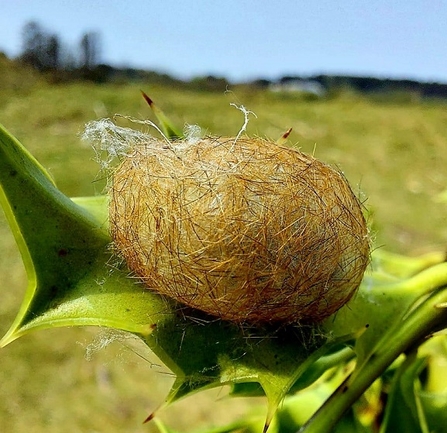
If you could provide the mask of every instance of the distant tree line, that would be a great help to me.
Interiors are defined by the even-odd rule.
[[[295,76],[284,76],[274,82],[264,79],[257,80],[256,84],[263,87],[267,87],[273,84],[281,84],[285,86],[291,82],[304,81],[317,83],[323,87],[328,94],[346,91],[353,91],[358,93],[380,97],[386,95],[397,98],[399,97],[416,98],[447,98],[447,84],[434,82],[422,82],[414,80],[404,79],[395,79],[359,76],[327,75],[316,75],[307,77]]]
[[[77,47],[69,47],[63,43],[59,35],[47,32],[38,22],[32,21],[24,26],[22,32],[22,49],[18,60],[28,65],[41,72],[48,72],[52,73],[61,72],[70,72],[73,76],[87,74],[95,69],[100,63],[101,48],[100,39],[100,35],[95,31],[85,32],[81,37]]]
[[[177,79],[169,75],[149,70],[136,69],[131,67],[117,68],[101,62],[101,39],[99,33],[95,31],[90,31],[82,34],[77,45],[73,47],[68,47],[57,34],[50,33],[34,20],[23,26],[22,37],[22,50],[19,56],[19,60],[39,71],[45,73],[54,81],[67,81],[75,79],[91,80],[97,82],[111,82],[146,81],[192,88],[196,90],[215,91],[225,91],[230,83],[225,77],[206,76],[194,78],[188,82]],[[381,97],[407,99],[414,99],[431,97],[440,98],[447,98],[447,84],[423,82],[405,79],[382,79],[374,77],[367,77],[332,75],[317,75],[308,77],[296,76],[284,76],[277,80],[261,79],[242,84],[252,87],[260,88],[291,89],[290,83],[301,84],[317,83],[323,89],[325,95],[335,95],[342,92],[349,91]]]
[[[416,80],[404,79],[384,79],[372,77],[342,76],[337,76],[319,75],[314,78],[328,88],[350,88],[360,93],[372,94],[398,93],[400,92],[412,94],[421,97],[438,97],[447,98],[447,84],[432,82],[421,82]]]

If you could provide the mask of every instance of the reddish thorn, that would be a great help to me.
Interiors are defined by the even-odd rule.
[[[292,128],[289,128],[283,135],[282,137],[284,140],[287,139],[292,131]]]
[[[152,99],[143,91],[141,90],[142,95],[143,97],[150,107],[152,107],[153,103]]]
[[[155,416],[155,412],[151,413],[143,422],[143,424],[144,424],[152,420]]]

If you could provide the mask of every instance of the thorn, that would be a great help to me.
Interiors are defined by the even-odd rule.
[[[281,145],[285,144],[292,130],[292,128],[289,128],[276,142],[276,144]]]
[[[155,412],[152,412],[143,422],[143,424],[150,422],[155,416]]]
[[[282,138],[287,139],[292,131],[292,128],[290,128],[283,134]]]
[[[167,140],[171,139],[172,140],[180,139],[184,138],[183,133],[179,130],[172,123],[169,119],[158,106],[156,106],[154,102],[144,91],[140,90],[143,97],[150,107],[153,113],[156,117]]]
[[[143,97],[150,107],[152,108],[152,107],[154,103],[153,101],[144,91],[140,90],[140,93],[141,91]]]
[[[263,429],[263,433],[266,433],[270,426],[270,422],[268,421],[266,421],[266,422]]]

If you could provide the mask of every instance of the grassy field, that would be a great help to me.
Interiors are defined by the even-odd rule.
[[[248,133],[277,139],[289,126],[293,128],[289,143],[338,167],[343,171],[368,208],[375,246],[411,255],[435,249],[444,250],[447,243],[446,204],[437,202],[437,198],[447,187],[447,104],[439,102],[410,102],[375,101],[349,94],[326,100],[308,101],[297,95],[272,93],[236,87],[227,93],[192,92],[184,89],[166,88],[146,83],[115,85],[98,85],[79,83],[50,86],[29,73],[23,81],[10,79],[1,89],[4,95],[0,101],[0,122],[16,136],[49,171],[63,192],[71,196],[100,194],[104,187],[92,149],[78,137],[87,121],[119,113],[140,118],[152,117],[140,94],[140,89],[145,90],[177,124],[199,124],[205,133],[219,135],[236,135],[243,123],[243,115],[229,103],[242,104],[255,113],[248,126]],[[105,348],[99,347],[111,337],[105,330],[88,329],[58,329],[36,333],[25,337],[0,351],[0,432],[155,432],[155,425],[141,425],[142,420],[161,403],[173,379],[141,345],[132,341],[114,341]],[[228,412],[235,416],[253,405],[252,401],[223,399],[224,391],[211,391],[179,403],[160,413],[160,418],[182,431],[192,431],[201,426],[228,421]],[[1,278],[0,333],[5,334],[19,306],[26,284],[26,279],[19,255],[3,215],[0,213],[0,272]]]

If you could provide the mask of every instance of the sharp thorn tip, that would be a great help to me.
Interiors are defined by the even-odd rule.
[[[143,91],[141,90],[142,95],[143,97],[150,107],[152,107],[153,103],[152,99]]]
[[[143,422],[143,424],[150,422],[155,416],[155,412],[152,412]]]

